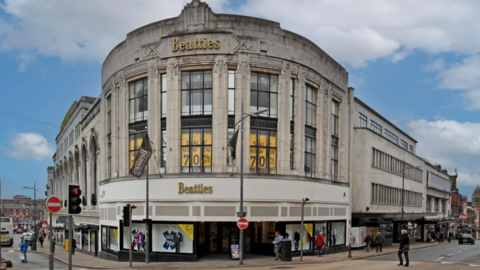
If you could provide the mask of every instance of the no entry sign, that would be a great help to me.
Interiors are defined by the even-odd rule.
[[[50,196],[52,197],[48,197],[46,201],[46,206],[47,210],[51,212],[52,213],[56,213],[59,211],[60,211],[62,205],[60,200],[59,198],[55,196]]]
[[[247,228],[248,226],[248,222],[246,218],[240,218],[237,222],[237,227],[241,230],[243,230]]]

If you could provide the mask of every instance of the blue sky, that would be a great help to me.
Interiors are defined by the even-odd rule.
[[[324,1],[302,0],[249,0],[241,1],[213,0],[208,2],[214,12],[241,14],[265,18],[280,22],[283,28],[303,35],[316,43],[329,54],[346,67],[357,96],[418,140],[418,153],[433,163],[439,163],[451,172],[457,167],[460,175],[458,184],[462,193],[469,196],[480,181],[480,124],[479,120],[480,98],[480,29],[476,26],[480,12],[480,2],[470,1],[438,0],[403,1],[353,0]],[[33,1],[0,0],[0,177],[3,183],[2,197],[11,197],[16,194],[33,195],[31,191],[21,188],[36,183],[43,194],[47,176],[46,168],[51,165],[58,128],[72,102],[83,96],[97,96],[100,92],[101,65],[110,49],[123,40],[129,31],[151,22],[178,15],[187,0],[177,1],[147,0],[136,1],[120,0],[85,1],[75,0],[69,1],[55,0]]]

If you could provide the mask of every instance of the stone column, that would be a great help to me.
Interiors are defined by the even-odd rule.
[[[326,120],[323,116],[325,115],[323,106],[325,97],[323,88],[324,88],[325,81],[323,79],[317,91],[316,100],[317,111],[316,109],[316,125],[317,129],[316,134],[316,159],[315,163],[316,167],[315,177],[320,178],[324,178],[325,174],[325,146],[323,143],[325,139],[326,135],[324,131],[325,120]]]
[[[250,76],[251,78],[250,69],[250,56],[242,54],[238,56],[238,66],[236,74],[235,105],[235,122],[238,122],[243,117],[241,113],[241,105],[243,99],[243,113],[250,113]],[[250,143],[250,126],[249,122],[244,120],[244,168],[244,173],[249,173],[249,161],[250,153],[249,155]],[[238,173],[240,170],[241,143],[240,132],[239,133],[238,141],[237,142],[236,161],[235,167],[238,168]]]
[[[168,102],[167,115],[167,136],[166,141],[167,145],[166,149],[167,169],[167,173],[180,173],[180,160],[181,128],[181,91],[179,84],[180,73],[178,67],[178,61],[174,58],[168,59],[167,68],[167,98]]]
[[[119,177],[128,176],[129,172],[129,133],[128,135],[129,107],[128,103],[129,101],[129,91],[123,71],[119,75],[119,81],[118,120],[118,141],[117,145],[118,161],[118,165]]]
[[[331,124],[331,105],[332,95],[329,83],[327,84],[324,99],[323,111],[324,123],[323,131],[325,135],[324,140],[324,160],[323,160],[325,168],[324,171],[325,173],[324,178],[326,179],[333,180],[330,170],[331,166],[331,135],[332,131]]]
[[[159,76],[158,71],[157,64],[156,60],[150,60],[148,63],[148,110],[149,112],[147,124],[148,128],[148,134],[152,143],[153,141],[152,147],[153,153],[148,163],[149,169],[149,174],[158,174],[160,167],[160,152],[161,148],[160,139],[160,128],[161,112],[160,99],[161,95],[159,87]]]
[[[278,106],[277,110],[278,114],[278,122],[277,129],[278,127],[277,138],[277,156],[276,154],[277,162],[277,174],[290,174],[290,102],[291,73],[290,65],[288,62],[284,62],[281,74],[279,79],[278,94]]]
[[[294,134],[295,147],[294,152],[294,167],[298,174],[298,175],[305,176],[304,164],[305,166],[305,131],[306,111],[305,107],[306,91],[306,72],[304,68],[300,66],[297,82],[295,89],[294,110],[295,113],[294,118],[295,123]]]
[[[228,120],[228,69],[226,63],[226,57],[221,55],[215,58],[215,63],[213,71],[213,104],[212,127],[212,172],[217,173],[222,172],[226,172],[228,144],[227,138]]]

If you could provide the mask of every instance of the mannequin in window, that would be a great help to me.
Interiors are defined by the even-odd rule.
[[[298,251],[299,248],[300,236],[298,229],[297,231],[295,231],[294,235],[295,251]]]
[[[175,234],[174,237],[176,252],[176,253],[180,253],[180,248],[183,242],[182,235],[182,234],[183,233],[179,232]]]

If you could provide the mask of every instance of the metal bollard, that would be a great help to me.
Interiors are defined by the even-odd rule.
[[[349,249],[348,258],[352,258],[351,251],[351,242],[349,245]]]

